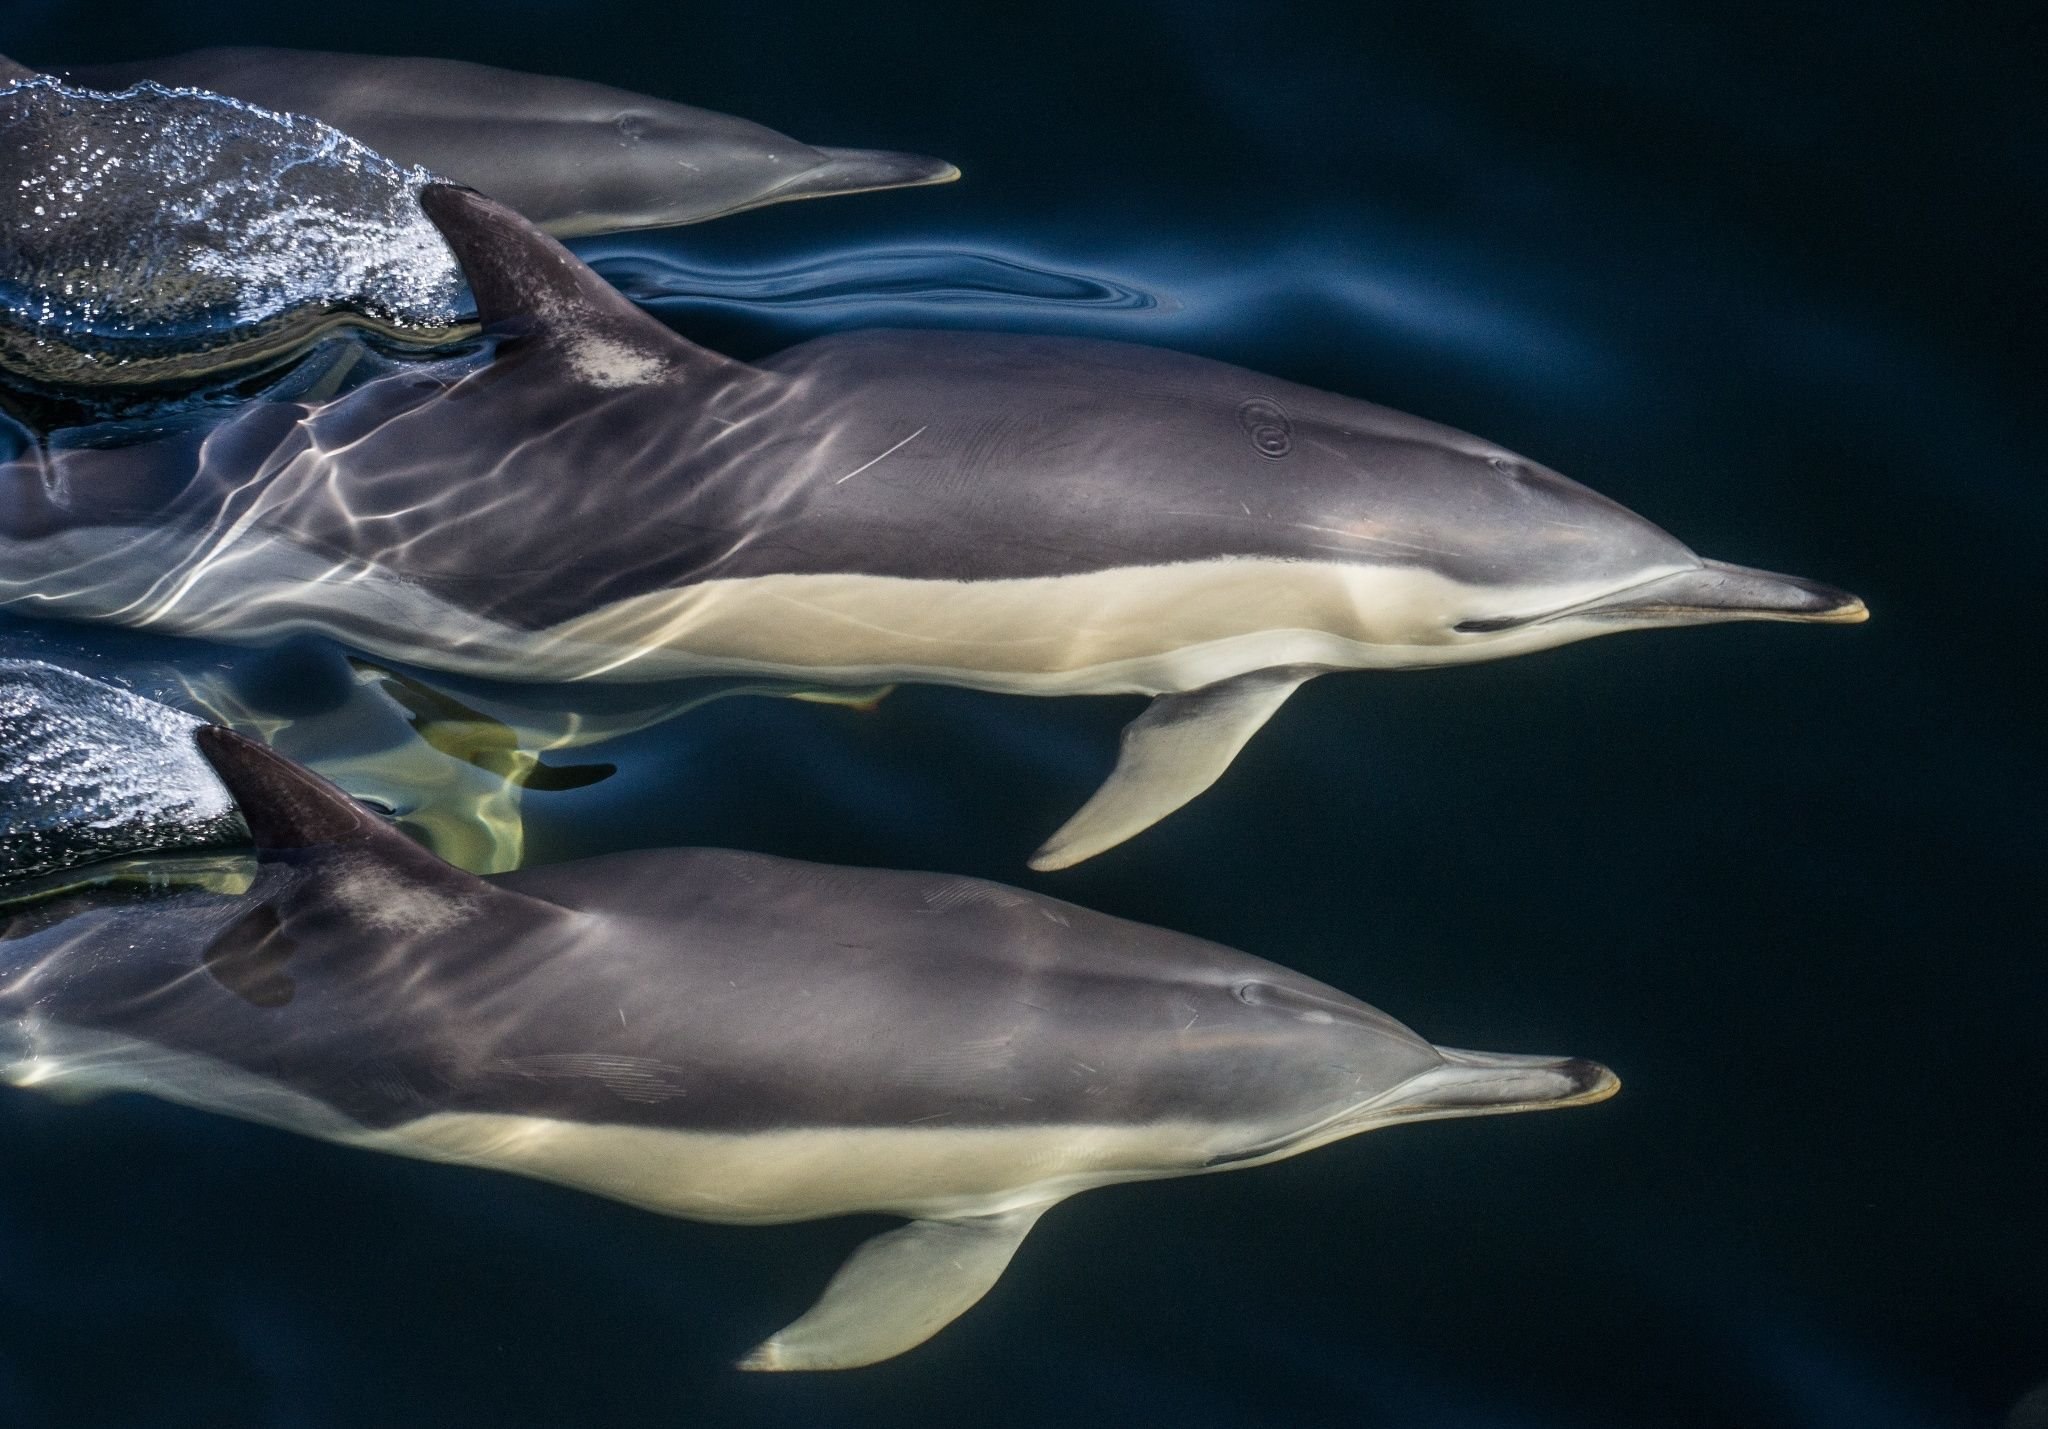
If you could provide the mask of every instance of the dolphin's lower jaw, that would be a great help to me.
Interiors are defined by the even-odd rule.
[[[942,184],[959,180],[962,170],[948,161],[920,155],[892,151],[821,147],[818,151],[826,156],[826,162],[772,191],[773,199],[849,194],[884,189]]]
[[[1363,1130],[1398,1122],[1554,1109],[1605,1101],[1620,1089],[1620,1079],[1604,1065],[1586,1059],[1480,1052],[1438,1046],[1440,1065],[1420,1074],[1344,1119],[1350,1130]]]
[[[959,180],[962,171],[950,162],[925,156],[891,151],[819,147],[825,161],[795,175],[758,196],[743,201],[717,213],[701,215],[689,221],[698,222],[798,199],[847,195],[891,189],[937,185]],[[590,232],[611,231],[593,227]]]
[[[1501,635],[1581,624],[1589,628],[1574,630],[1550,643],[1558,643],[1619,629],[1648,628],[1759,620],[1817,623],[1856,624],[1868,619],[1868,609],[1860,598],[1820,582],[1709,560],[1704,560],[1617,590],[1535,613],[1468,619],[1454,627],[1462,635]]]
[[[1695,568],[1675,572],[1591,603],[1571,613],[1589,620],[1647,627],[1757,620],[1849,624],[1866,621],[1869,610],[1860,598],[1820,582],[1709,560]]]

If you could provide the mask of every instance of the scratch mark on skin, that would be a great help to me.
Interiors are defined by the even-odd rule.
[[[840,478],[835,479],[834,484],[842,484],[870,468],[920,436],[927,429],[928,425],[922,426],[875,457]]]

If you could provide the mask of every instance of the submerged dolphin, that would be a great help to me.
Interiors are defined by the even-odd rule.
[[[314,116],[400,162],[416,164],[495,196],[553,234],[571,236],[689,223],[794,199],[948,182],[960,172],[945,161],[895,152],[812,147],[749,121],[579,80],[514,73],[460,61],[237,47],[206,49],[155,60],[76,67],[64,72],[77,82],[116,89],[147,80],[211,90],[272,109]]]
[[[356,1146],[522,1173],[698,1220],[761,1224],[876,1211],[911,1220],[856,1250],[813,1308],[746,1356],[750,1369],[826,1369],[871,1363],[919,1344],[983,1297],[1045,1209],[1093,1186],[1258,1165],[1395,1122],[1572,1105],[1604,1099],[1619,1083],[1593,1062],[1442,1049],[1346,994],[1245,953],[973,879],[820,866],[714,850],[627,853],[480,880],[436,860],[325,782],[243,737],[209,726],[196,737],[253,831],[258,866],[246,894],[175,890],[120,902],[102,891],[15,911],[0,937],[0,1063],[13,1083],[62,1090],[137,1090]]]
[[[1147,693],[1155,702],[1128,730],[1113,777],[1032,861],[1063,868],[1131,836],[1204,790],[1293,690],[1321,671],[1449,665],[1532,651],[1619,630],[1738,620],[1861,621],[1861,601],[1817,583],[1705,560],[1627,509],[1487,441],[1374,405],[1173,352],[1083,339],[885,331],[826,336],[748,366],[694,345],[631,305],[559,245],[480,194],[438,185],[422,193],[500,339],[489,356],[416,366],[326,401],[254,405],[215,427],[112,450],[51,446],[0,469],[0,606],[251,642],[308,627],[405,663],[514,679],[637,681],[716,673],[855,684],[923,681],[1034,695]]]

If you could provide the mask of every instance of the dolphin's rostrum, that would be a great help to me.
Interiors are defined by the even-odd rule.
[[[714,673],[857,684],[923,681],[1034,695],[1145,693],[1155,702],[1127,731],[1116,773],[1032,860],[1039,869],[1065,867],[1130,837],[1205,789],[1294,688],[1323,671],[1449,665],[1533,651],[1612,631],[1736,620],[1861,621],[1863,603],[1829,586],[1705,560],[1630,510],[1491,442],[1390,410],[1175,352],[1081,339],[892,331],[839,333],[747,365],[690,343],[625,300],[559,245],[481,194],[436,184],[421,201],[456,253],[495,341],[487,355],[413,366],[323,402],[256,404],[218,426],[114,450],[50,448],[0,470],[0,604],[252,642],[310,628],[395,660],[500,678],[629,681]]]
[[[442,863],[324,781],[241,736],[204,726],[196,738],[252,831],[257,865],[247,892],[92,890],[11,912],[0,938],[0,1058],[12,1083],[63,1090],[136,1090],[358,1146],[541,1177],[678,1216],[762,1224],[869,1211],[910,1221],[860,1247],[809,1311],[746,1356],[747,1369],[826,1369],[868,1364],[917,1345],[982,1298],[1042,1212],[1069,1195],[1105,1184],[1252,1166],[1395,1122],[1572,1105],[1610,1096],[1617,1079],[1593,1062],[1439,1049],[1375,1009],[1309,978],[1224,947],[973,879],[819,866],[715,849],[630,853],[479,879]]]

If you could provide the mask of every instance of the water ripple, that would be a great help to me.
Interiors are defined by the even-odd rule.
[[[961,248],[932,246],[855,250],[769,268],[692,264],[672,253],[649,250],[589,254],[600,273],[637,303],[654,308],[681,303],[814,310],[842,310],[905,305],[1003,309],[1052,307],[1100,312],[1175,311],[1180,305],[1175,299],[1095,274],[1065,271],[1015,257]]]

